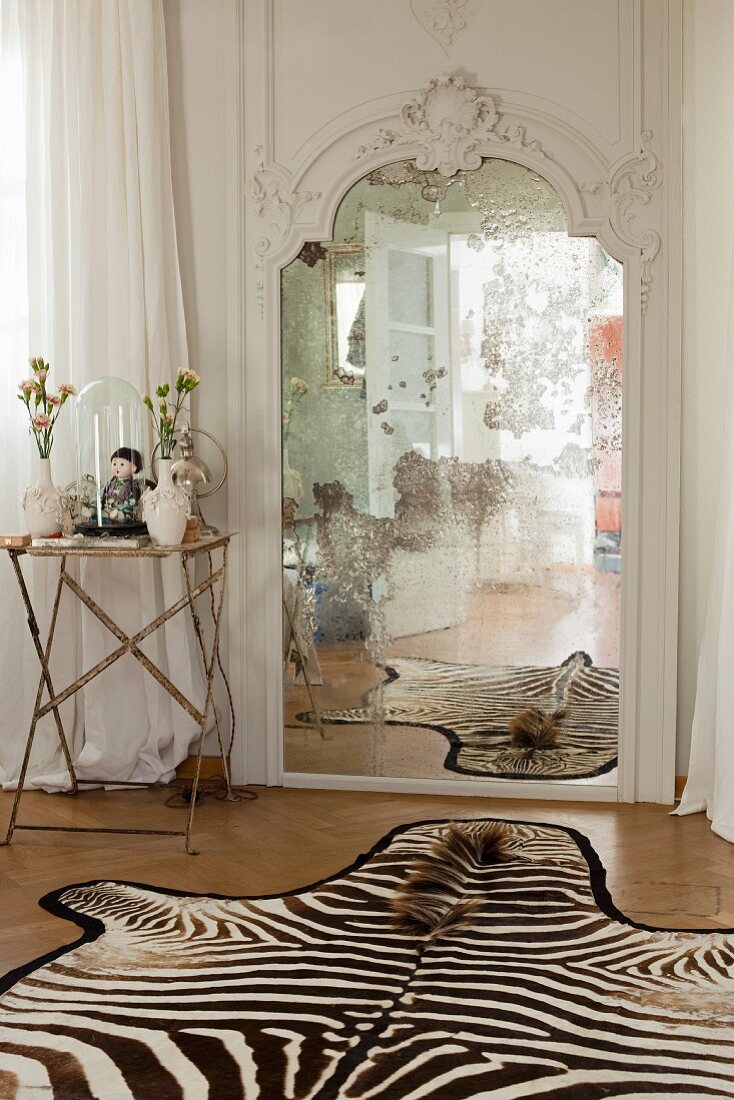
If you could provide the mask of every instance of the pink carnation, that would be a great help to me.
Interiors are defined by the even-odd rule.
[[[75,396],[77,392],[76,388],[72,384],[68,383],[63,383],[58,386],[59,394],[65,394],[71,396]]]
[[[32,423],[33,427],[38,431],[42,431],[51,427],[52,422],[50,417],[44,413],[39,413],[33,418]]]
[[[46,400],[47,404],[53,407],[59,406],[61,403],[61,397],[57,395],[53,394],[46,394]]]
[[[18,384],[18,389],[25,393],[30,393],[34,391],[36,385],[33,380],[29,379],[24,379]]]
[[[180,368],[178,371],[178,375],[187,382],[196,385],[200,382],[200,376],[193,370],[185,368]]]

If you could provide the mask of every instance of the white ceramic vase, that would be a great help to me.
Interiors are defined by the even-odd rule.
[[[165,546],[179,545],[183,538],[189,513],[189,500],[185,492],[174,484],[171,473],[171,458],[159,460],[158,473],[158,483],[155,489],[147,489],[142,496],[142,517],[147,526],[149,534],[154,545]]]
[[[63,494],[53,483],[51,475],[49,458],[41,458],[38,479],[35,485],[27,487],[23,492],[22,501],[27,529],[33,538],[47,537],[60,533],[62,528],[62,516]]]

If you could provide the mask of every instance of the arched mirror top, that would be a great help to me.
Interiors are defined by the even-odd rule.
[[[473,217],[477,237],[487,242],[493,239],[507,238],[532,229],[568,232],[568,222],[562,200],[550,183],[535,171],[515,162],[494,158],[484,158],[476,169],[458,172],[448,178],[435,171],[418,170],[415,160],[405,159],[373,170],[352,186],[343,197],[335,216],[333,234],[335,240],[353,238],[360,235],[359,215],[366,209],[392,211],[394,217],[417,224],[429,224],[444,215],[467,215]]]
[[[512,294],[515,315],[545,311],[546,299],[556,302],[557,340],[563,343],[563,298],[573,303],[569,309],[621,316],[623,309],[622,265],[607,252],[596,238],[570,238],[565,204],[554,186],[536,170],[506,159],[485,156],[474,169],[461,169],[449,177],[435,169],[419,169],[416,158],[397,161],[371,170],[348,189],[336,210],[331,240],[306,243],[282,273],[283,301],[291,304],[282,317],[283,334],[311,349],[318,348],[324,365],[321,381],[337,388],[360,386],[364,371],[358,351],[348,345],[359,338],[363,294],[370,267],[374,279],[386,248],[392,253],[393,281],[402,276],[406,285],[416,278],[420,249],[448,254],[455,287],[447,291],[457,306],[458,282],[480,281],[486,296],[488,272],[495,283],[502,282],[505,310]],[[301,294],[315,298],[308,322],[314,331],[290,333],[295,317],[291,303]],[[463,303],[465,329],[489,308],[477,301],[470,305]],[[430,298],[437,301],[438,289],[433,288]],[[539,346],[538,355],[551,352]],[[300,327],[305,316],[298,310]]]
[[[339,206],[356,182],[402,163],[412,163],[416,175],[427,179],[426,195],[462,182],[471,190],[470,174],[502,161],[529,169],[552,187],[565,211],[567,233],[574,236],[595,236],[609,253],[620,261],[643,259],[642,312],[646,311],[651,276],[649,268],[659,249],[659,234],[637,222],[640,211],[661,183],[660,165],[652,149],[652,131],[642,132],[638,151],[611,166],[584,134],[553,117],[520,104],[510,105],[467,85],[459,75],[442,75],[428,82],[418,94],[368,126],[344,120],[344,129],[332,132],[330,140],[313,147],[295,174],[284,167],[261,165],[250,182],[250,193],[262,216],[273,216],[267,235],[255,242],[260,255],[269,255],[278,267],[292,259],[305,240],[331,237]],[[326,149],[336,165],[347,156],[343,171],[329,172],[326,187],[320,161]],[[358,130],[364,144],[356,145]]]

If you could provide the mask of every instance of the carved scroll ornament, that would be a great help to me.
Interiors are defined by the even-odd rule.
[[[260,256],[266,255],[281,245],[288,235],[294,222],[307,204],[320,198],[320,192],[302,191],[292,190],[290,173],[278,166],[266,167],[261,161],[260,167],[255,172],[249,182],[248,187],[249,196],[256,205],[258,215],[267,221],[266,233],[256,241],[255,248]],[[257,154],[262,157],[262,147],[258,147]]]
[[[463,170],[473,170],[480,167],[483,156],[489,155],[491,145],[509,144],[529,150],[543,157],[547,156],[538,140],[527,142],[525,128],[516,124],[502,125],[502,117],[492,97],[480,95],[476,89],[470,87],[458,76],[443,74],[427,83],[422,91],[402,107],[400,116],[401,130],[380,129],[368,143],[357,148],[357,158],[364,157],[370,152],[401,145],[420,146],[415,161],[417,168],[426,171],[437,171],[448,178]]]
[[[469,6],[469,0],[410,0],[410,8],[419,25],[440,45],[447,54],[455,38],[467,28],[474,13]]]
[[[652,266],[660,250],[661,236],[656,230],[649,228],[639,230],[636,226],[639,208],[650,203],[655,190],[661,186],[662,180],[659,161],[651,149],[653,131],[646,130],[641,133],[640,152],[631,155],[618,167],[609,180],[580,186],[582,191],[606,197],[610,205],[610,220],[616,233],[625,243],[640,250],[642,262],[641,281],[641,308],[643,313],[647,312],[653,279]]]
[[[263,258],[276,249],[285,241],[294,223],[307,204],[320,198],[321,192],[293,190],[290,173],[279,166],[265,166],[262,160],[263,149],[260,145],[256,151],[261,160],[260,166],[253,174],[247,186],[248,194],[265,226],[263,234],[255,240],[254,249],[258,256],[255,284],[258,312],[261,318],[264,312]]]

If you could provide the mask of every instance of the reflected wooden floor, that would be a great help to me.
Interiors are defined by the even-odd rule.
[[[386,661],[393,657],[418,657],[460,664],[557,666],[577,649],[588,652],[597,666],[619,667],[619,575],[591,571],[579,582],[577,576],[556,577],[556,585],[540,588],[518,585],[483,588],[470,598],[466,619],[454,627],[397,639],[386,651]],[[334,725],[326,727],[329,739],[322,742],[317,731],[307,727],[296,716],[311,710],[305,686],[288,684],[285,700],[285,766],[286,772],[438,779],[457,778],[443,766],[449,744],[443,734],[427,728],[360,725]],[[359,707],[364,694],[386,677],[369,661],[362,641],[325,644],[318,647],[324,685],[315,689],[321,710]],[[615,783],[608,774],[587,782]]]
[[[462,664],[555,666],[579,649],[587,652],[598,667],[619,667],[620,611],[621,578],[619,574],[599,572],[592,568],[584,572],[558,567],[550,570],[547,585],[508,584],[484,587],[469,596],[466,616],[462,622],[446,629],[397,639],[388,650],[388,656],[421,657]]]
[[[207,800],[197,811],[195,839],[203,855],[187,856],[177,838],[39,833],[18,833],[9,848],[0,848],[0,968],[4,972],[79,937],[78,929],[38,908],[37,901],[46,892],[68,884],[103,878],[142,882],[185,891],[246,895],[278,893],[307,885],[343,869],[393,827],[407,822],[437,818],[502,817],[570,825],[588,836],[607,869],[611,893],[617,906],[632,919],[660,927],[734,928],[734,862],[731,846],[713,834],[704,815],[671,819],[666,807],[465,798],[269,788],[259,790],[258,801],[233,804]],[[163,807],[167,793],[160,790],[89,792],[77,797],[30,792],[24,796],[22,820],[37,823],[120,826],[177,827],[183,811]],[[10,811],[11,794],[0,795],[3,831]]]

